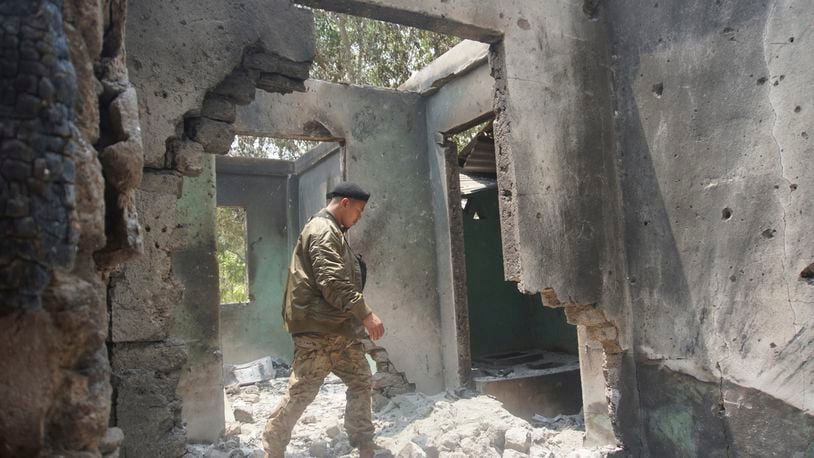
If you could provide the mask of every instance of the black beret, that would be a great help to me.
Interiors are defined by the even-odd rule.
[[[357,184],[349,182],[340,182],[327,194],[328,199],[335,197],[346,197],[367,202],[370,198],[370,194]]]

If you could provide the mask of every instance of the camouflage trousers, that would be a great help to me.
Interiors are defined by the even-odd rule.
[[[362,447],[372,443],[374,429],[371,418],[371,374],[362,344],[357,340],[338,335],[324,334],[302,334],[293,336],[295,346],[294,359],[287,393],[274,410],[266,425],[263,437],[263,445],[267,452],[282,452],[290,441],[293,428],[307,407],[315,398],[326,376],[331,372],[338,376],[347,387],[344,423],[351,445],[355,447]]]

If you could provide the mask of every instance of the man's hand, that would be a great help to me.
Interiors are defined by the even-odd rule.
[[[381,338],[384,334],[384,328],[383,323],[379,317],[375,313],[371,313],[366,316],[362,322],[372,340],[377,340]]]

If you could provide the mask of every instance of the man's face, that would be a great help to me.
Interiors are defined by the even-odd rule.
[[[343,211],[342,223],[345,228],[350,228],[360,220],[364,211],[366,205],[366,201],[346,198],[342,198],[341,204]]]

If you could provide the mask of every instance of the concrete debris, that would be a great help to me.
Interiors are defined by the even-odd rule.
[[[242,423],[254,423],[254,418],[250,411],[240,407],[236,407],[233,412],[235,420]]]
[[[374,392],[374,400],[378,399],[380,406],[373,415],[377,435],[375,440],[382,449],[378,456],[393,456],[401,458],[453,457],[604,457],[619,450],[613,449],[582,448],[584,428],[581,416],[538,417],[532,424],[511,414],[496,399],[467,391],[465,399],[452,392],[430,396],[420,393],[405,393],[389,399]],[[344,427],[345,387],[332,373],[327,378],[315,400],[307,409],[295,428],[286,454],[288,458],[311,457],[356,457],[359,453],[350,446]],[[187,450],[187,457],[227,456],[235,450],[260,450],[262,433],[266,420],[286,391],[287,380],[279,378],[249,386],[230,386],[226,394],[227,412],[235,412],[235,419],[227,417],[227,428],[233,436],[212,446],[190,445]],[[240,423],[237,411],[253,416],[254,423]],[[246,398],[259,396],[259,402],[249,403]]]
[[[228,365],[224,366],[224,383],[227,385],[239,384],[240,385],[246,385],[269,380],[278,377],[288,376],[289,367],[283,360],[276,360],[270,357],[265,357],[248,363],[236,365]]]

